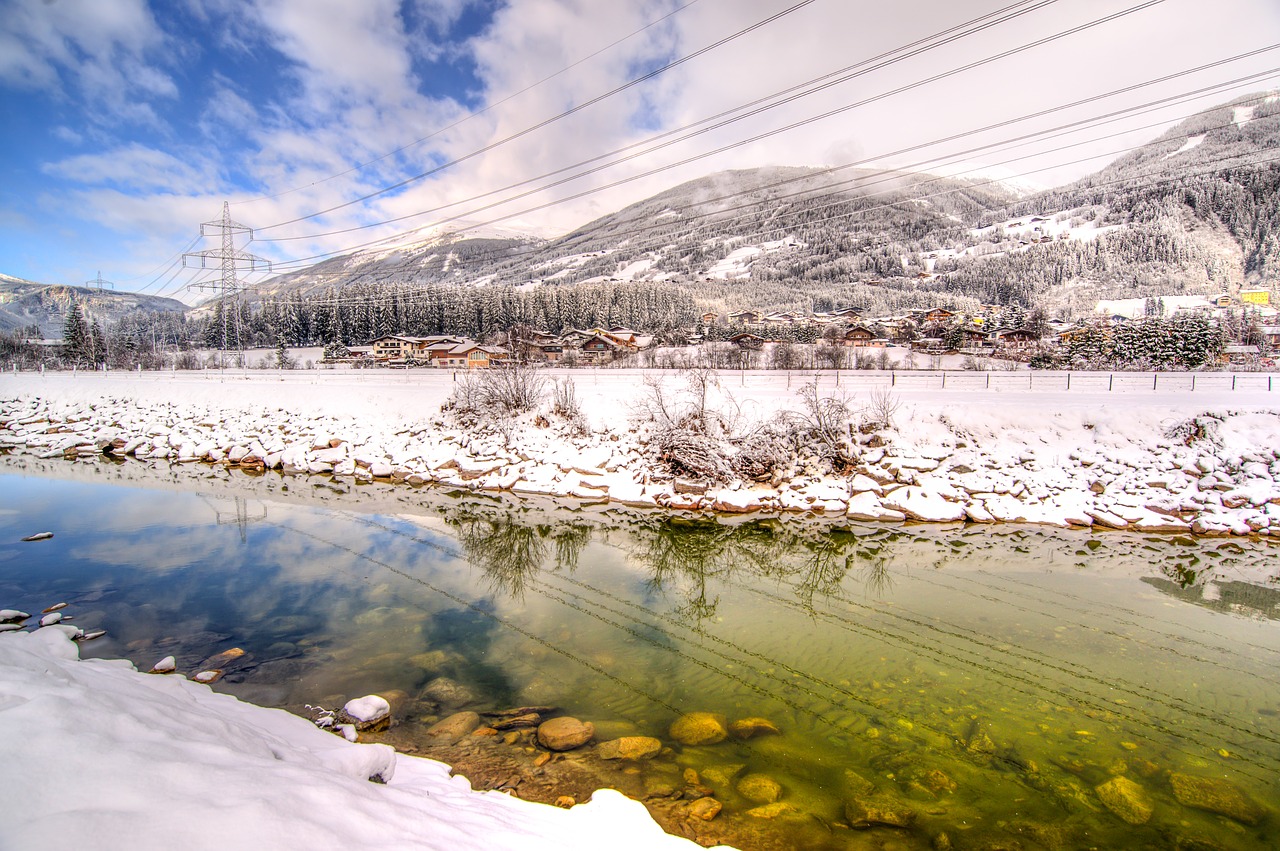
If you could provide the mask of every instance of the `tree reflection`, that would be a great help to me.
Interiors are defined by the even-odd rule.
[[[445,518],[456,531],[457,539],[467,560],[481,569],[493,593],[502,593],[522,602],[528,581],[541,569],[546,560],[549,547],[546,539],[547,527],[521,524],[506,517],[492,517],[451,511]]]

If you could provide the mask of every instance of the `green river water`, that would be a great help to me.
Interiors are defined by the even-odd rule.
[[[143,669],[172,652],[184,671],[233,646],[246,652],[214,688],[270,706],[336,705],[369,692],[401,693],[400,725],[427,724],[454,709],[550,704],[598,726],[597,736],[654,735],[671,747],[640,772],[694,769],[726,807],[720,819],[767,817],[800,848],[1280,848],[1280,549],[1260,541],[1078,532],[1031,527],[905,526],[679,518],[597,509],[572,512],[466,495],[413,499],[415,491],[383,487],[325,500],[305,499],[315,484],[192,476],[184,488],[121,479],[108,464],[95,472],[50,477],[48,468],[9,457],[0,468],[0,605],[34,611],[64,600],[79,627],[108,629],[83,655],[129,658]],[[680,713],[766,718],[781,733],[693,748],[673,743],[667,730]],[[911,813],[908,825],[849,830],[851,800]],[[764,773],[781,787],[781,805],[764,814],[735,790],[738,779]],[[39,544],[16,543],[25,534],[48,529],[55,537]]]

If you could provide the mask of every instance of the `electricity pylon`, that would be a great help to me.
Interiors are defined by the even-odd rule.
[[[187,258],[200,260],[198,268],[221,268],[221,278],[218,282],[210,281],[193,284],[189,288],[212,290],[221,293],[222,309],[222,351],[227,351],[228,345],[227,297],[231,297],[236,317],[236,332],[237,352],[243,364],[243,352],[239,332],[238,295],[245,287],[238,282],[237,271],[271,271],[270,261],[234,248],[234,234],[246,232],[252,241],[253,229],[230,219],[228,202],[224,201],[221,219],[200,224],[201,236],[208,236],[215,229],[221,234],[221,247],[183,254],[183,266],[188,267]]]
[[[103,279],[99,270],[96,278],[85,282],[85,286],[95,285],[99,291],[103,291],[105,287],[109,285],[114,291],[115,285],[114,283]]]

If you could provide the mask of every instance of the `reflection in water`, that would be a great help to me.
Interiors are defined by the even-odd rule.
[[[0,511],[0,540],[16,540],[18,529],[53,528],[58,535],[40,550],[0,546],[0,605],[31,610],[65,598],[84,627],[108,627],[109,637],[85,648],[86,654],[125,655],[142,667],[173,651],[186,671],[233,645],[247,652],[218,688],[274,705],[331,704],[367,692],[402,691],[408,724],[458,709],[553,703],[617,733],[663,737],[676,714],[696,710],[768,718],[783,734],[676,752],[674,767],[698,770],[734,819],[755,805],[737,793],[733,776],[765,773],[784,788],[784,802],[806,818],[794,824],[796,847],[863,847],[886,839],[910,850],[947,842],[953,847],[1275,847],[1275,813],[1252,823],[1177,794],[1172,776],[1222,779],[1257,803],[1280,800],[1280,630],[1273,547],[1261,542],[1154,538],[1051,530],[810,525],[666,518],[621,512],[552,514],[462,495],[431,514],[384,516],[267,502],[263,520],[225,525],[195,496],[8,476],[0,484],[10,515]],[[851,820],[847,806],[864,799],[914,813],[908,827],[862,834],[829,827]],[[1099,788],[1120,789],[1152,805],[1148,819],[1132,825],[1107,804]]]

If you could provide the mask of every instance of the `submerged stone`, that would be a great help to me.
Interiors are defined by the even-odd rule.
[[[759,735],[780,735],[780,730],[775,724],[767,719],[759,717],[749,717],[733,721],[729,726],[729,731],[736,739],[749,739]]]
[[[694,801],[689,805],[688,812],[689,817],[708,821],[713,819],[722,811],[723,805],[719,801],[711,797],[704,797]]]
[[[600,744],[597,749],[597,753],[600,758],[609,760],[618,759],[641,760],[651,759],[661,752],[663,746],[660,740],[652,737],[638,736],[630,736],[607,741]]]
[[[565,716],[543,722],[537,729],[537,739],[542,746],[555,751],[567,751],[582,747],[594,737],[594,727],[590,722],[584,723],[575,718]]]
[[[669,732],[671,737],[681,744],[691,746],[714,744],[724,741],[728,735],[725,716],[719,714],[704,712],[694,712],[685,715],[675,721],[671,726]]]
[[[1182,805],[1220,814],[1247,825],[1256,825],[1267,812],[1233,783],[1219,778],[1199,777],[1173,772],[1169,778],[1176,798]]]
[[[1145,824],[1151,818],[1154,808],[1144,789],[1136,783],[1123,776],[1118,776],[1107,782],[1096,787],[1095,791],[1098,797],[1107,809],[1127,823],[1133,825]]]
[[[469,735],[480,726],[480,717],[478,713],[472,712],[459,712],[445,718],[430,727],[426,731],[426,735],[437,738],[457,739]]]
[[[774,803],[782,798],[783,792],[782,785],[768,775],[762,774],[749,774],[737,782],[736,789],[738,794],[750,801],[762,804]]]
[[[863,798],[853,798],[845,803],[845,816],[851,827],[858,829],[863,829],[878,825],[905,828],[910,827],[916,819],[916,812],[904,803],[887,794],[881,794]]]

